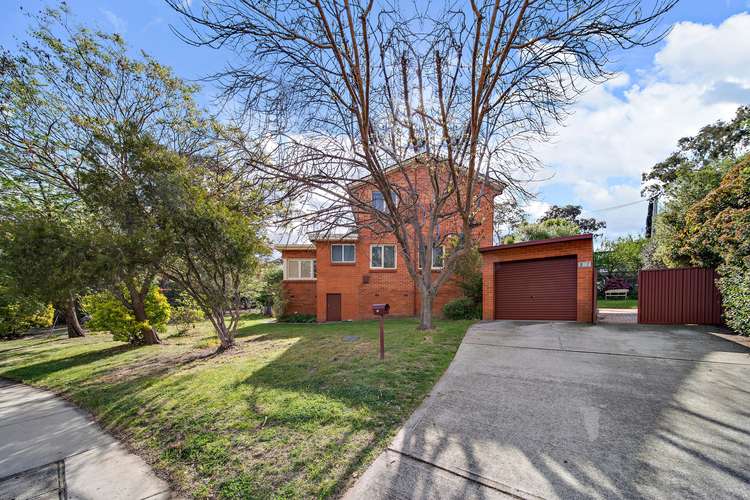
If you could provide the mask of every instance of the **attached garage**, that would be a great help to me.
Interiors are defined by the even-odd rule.
[[[487,320],[531,320],[592,322],[595,314],[594,299],[593,239],[591,234],[480,248],[483,258],[483,318]]]

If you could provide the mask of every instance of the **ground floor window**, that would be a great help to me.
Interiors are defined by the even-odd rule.
[[[371,245],[371,260],[370,267],[374,269],[396,269],[396,247],[392,244],[385,244],[383,245]]]
[[[302,280],[306,279],[311,280],[316,278],[316,259],[285,259],[283,263],[283,271],[285,280],[301,279]]]

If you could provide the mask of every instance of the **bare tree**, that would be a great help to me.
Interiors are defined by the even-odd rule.
[[[640,0],[509,0],[433,3],[406,6],[388,2],[336,0],[281,0],[273,2],[242,0],[205,0],[197,11],[181,0],[166,0],[187,22],[179,33],[188,43],[235,49],[238,60],[219,75],[228,98],[243,105],[250,131],[266,130],[270,160],[258,164],[259,170],[270,177],[304,185],[307,195],[283,221],[296,228],[314,228],[325,233],[361,231],[364,227],[376,233],[393,234],[421,297],[420,328],[430,329],[433,298],[452,274],[455,262],[475,244],[478,206],[503,186],[511,190],[523,190],[519,179],[532,171],[536,163],[529,147],[548,136],[550,124],[559,122],[586,84],[601,82],[609,76],[606,65],[613,50],[654,43],[665,34],[657,30],[657,21],[677,0],[657,0],[644,12]],[[431,273],[432,249],[445,242],[452,244],[440,274]],[[428,164],[428,184],[412,182],[414,158]],[[384,205],[374,206],[368,197],[373,190],[385,193]]]

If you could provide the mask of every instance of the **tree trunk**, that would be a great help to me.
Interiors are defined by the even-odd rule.
[[[432,319],[432,309],[434,297],[429,293],[420,292],[421,305],[420,310],[420,324],[418,328],[420,330],[430,330],[433,328]]]
[[[224,320],[224,311],[214,311],[212,314],[213,320],[212,322],[216,330],[220,343],[218,350],[218,352],[223,352],[235,346],[235,342],[233,333],[229,331]]]
[[[133,306],[133,312],[136,320],[140,323],[149,322],[146,314],[144,301],[140,294],[131,292],[131,302]],[[154,328],[149,326],[142,329],[141,332],[143,338],[141,342],[145,345],[161,344],[161,340]]]
[[[85,337],[85,334],[78,320],[76,310],[76,303],[74,298],[70,298],[65,304],[64,310],[65,312],[65,317],[68,335],[69,338]]]

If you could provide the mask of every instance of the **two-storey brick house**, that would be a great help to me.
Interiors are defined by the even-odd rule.
[[[367,215],[354,213],[358,224],[356,231],[344,236],[310,236],[310,243],[275,245],[281,253],[284,271],[283,287],[286,293],[286,313],[315,314],[318,321],[350,320],[372,318],[371,306],[375,303],[390,303],[390,314],[396,316],[414,316],[419,312],[420,297],[414,281],[409,273],[395,236],[378,230],[363,220]],[[503,185],[495,183],[481,183],[475,196],[477,207],[472,225],[475,239],[480,246],[490,246],[493,242],[493,224],[494,198],[502,192]],[[406,181],[403,176],[408,175],[411,185],[415,187],[423,204],[434,191],[430,185],[429,163],[415,158],[386,172],[395,187]],[[441,287],[433,303],[433,314],[440,315],[446,302],[463,295],[454,281],[450,280]],[[363,182],[351,188],[357,190],[357,199],[370,200],[379,210],[384,208],[383,194],[373,189],[369,183]],[[460,234],[462,225],[457,216],[442,221],[440,231],[444,234]],[[433,250],[433,273],[439,273],[442,268],[444,246]]]

